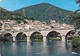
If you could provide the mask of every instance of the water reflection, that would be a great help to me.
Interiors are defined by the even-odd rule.
[[[42,56],[47,56],[48,54],[48,47],[47,43],[43,43],[42,48],[42,54],[41,52]]]
[[[33,46],[32,48],[33,44],[34,43],[27,43],[27,48],[26,46],[27,53],[26,51],[27,55],[28,56],[32,56],[31,52],[32,53]]]
[[[65,45],[65,43],[61,41],[55,41],[46,43],[41,42],[27,43],[26,42],[12,43],[2,43],[2,52],[3,56],[71,56],[71,42],[67,43],[67,45]],[[1,46],[0,45],[0,47],[1,47]],[[1,53],[1,52],[0,51],[0,53]]]

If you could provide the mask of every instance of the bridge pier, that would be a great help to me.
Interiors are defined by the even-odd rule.
[[[47,41],[46,37],[43,37],[43,42],[46,43]]]
[[[16,42],[17,40],[16,39],[17,33],[11,32],[13,33],[11,33],[13,37],[13,41]]]
[[[31,42],[30,38],[31,37],[27,36],[27,42]]]
[[[13,36],[13,41],[16,42],[16,38],[14,37]]]
[[[62,36],[62,42],[65,42],[65,36]]]

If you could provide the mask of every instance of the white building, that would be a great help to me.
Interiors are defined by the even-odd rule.
[[[15,30],[23,30],[23,27],[16,25],[15,24],[12,28]]]
[[[25,24],[24,29],[28,29],[28,30],[32,28],[35,28],[31,26],[33,25],[26,25]]]

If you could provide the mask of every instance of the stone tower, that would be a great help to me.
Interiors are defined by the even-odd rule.
[[[22,14],[25,18],[26,17],[26,13],[25,9],[22,9]]]

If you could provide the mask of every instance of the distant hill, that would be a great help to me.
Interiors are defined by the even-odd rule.
[[[26,7],[20,9],[13,12],[17,12],[22,13],[22,9],[24,9],[25,12],[27,17],[32,17],[36,20],[45,21],[45,22],[49,22],[49,20],[53,19],[57,21],[58,23],[58,21],[61,22],[62,22],[63,19],[71,13],[73,12],[66,10],[65,10],[50,4],[46,3],[42,3],[38,4]],[[66,17],[66,19],[67,19],[67,18]]]
[[[23,17],[25,16],[20,13],[15,13],[2,8],[1,6],[0,8],[0,20],[9,20],[7,19],[14,20],[18,20],[29,19],[27,17]]]

